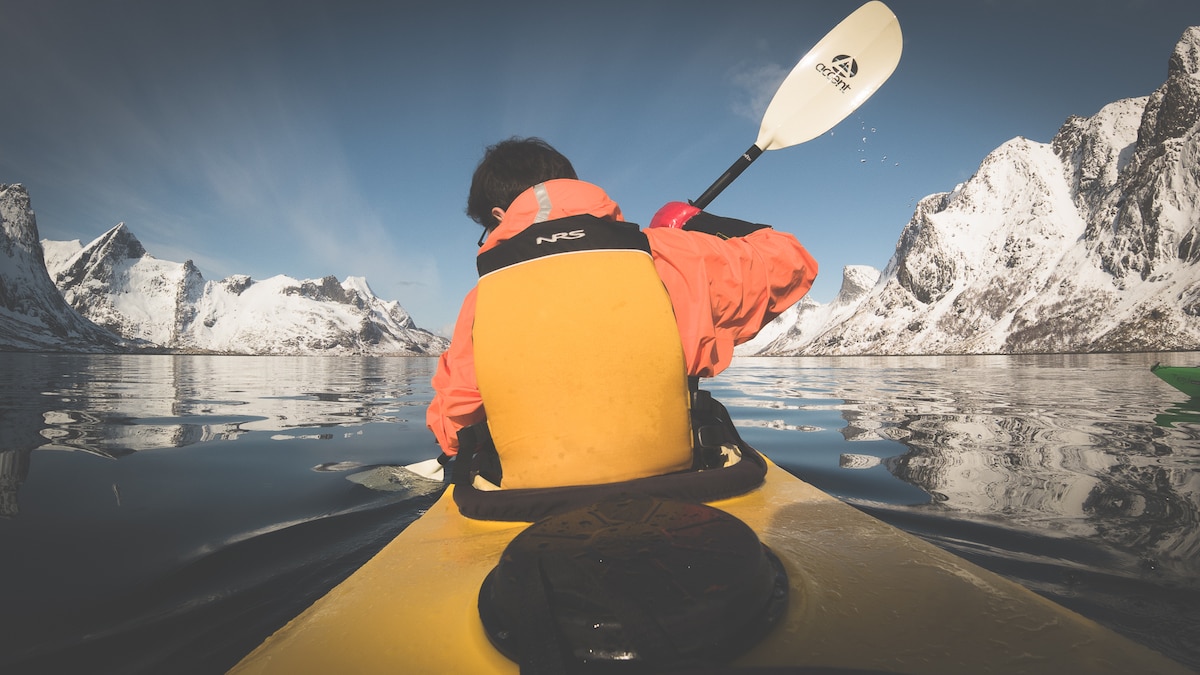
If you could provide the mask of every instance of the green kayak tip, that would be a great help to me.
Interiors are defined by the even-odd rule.
[[[1200,367],[1166,366],[1155,364],[1150,370],[1165,382],[1185,393],[1192,397],[1200,398]]]

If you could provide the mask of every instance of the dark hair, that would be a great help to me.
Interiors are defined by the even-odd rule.
[[[561,178],[577,179],[577,174],[568,159],[543,140],[535,137],[527,138],[514,137],[495,144],[487,148],[473,175],[467,202],[466,215],[489,230],[497,226],[498,222],[492,214],[492,208],[499,207],[506,210],[521,193],[538,183]]]

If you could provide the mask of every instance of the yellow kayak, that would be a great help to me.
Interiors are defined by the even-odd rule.
[[[686,667],[692,671],[731,673],[767,666],[773,672],[865,671],[895,673],[1188,673],[1186,668],[1020,586],[852,508],[794,477],[743,445],[742,449],[766,471],[761,484],[746,493],[701,504],[627,494],[528,523],[464,518],[454,493],[470,486],[451,485],[435,505],[346,580],[265,641],[234,668],[233,673],[431,673],[663,672]],[[715,557],[717,579],[694,577],[694,568]],[[634,560],[622,576],[603,576],[619,564],[609,554]],[[612,521],[623,520],[623,543],[613,548]],[[741,558],[731,560],[725,544],[740,537]],[[566,545],[555,562],[542,553]],[[623,606],[630,611],[622,618],[610,613]],[[651,578],[649,567],[661,567],[662,576]]]

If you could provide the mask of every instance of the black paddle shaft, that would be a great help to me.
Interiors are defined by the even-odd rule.
[[[700,209],[704,209],[757,158],[764,152],[755,143],[744,153],[698,198],[689,203]]]

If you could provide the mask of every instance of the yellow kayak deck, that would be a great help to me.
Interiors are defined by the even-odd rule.
[[[903,673],[1188,673],[1184,667],[1018,585],[838,501],[768,462],[767,478],[761,487],[738,497],[710,503],[749,524],[784,564],[791,586],[786,614],[758,644],[730,665],[743,666],[793,666],[875,670]],[[361,568],[267,640],[233,669],[234,673],[519,673],[519,666],[494,649],[487,638],[477,610],[479,588],[509,542],[529,524],[470,520],[460,515],[450,488],[432,507]]]

